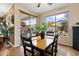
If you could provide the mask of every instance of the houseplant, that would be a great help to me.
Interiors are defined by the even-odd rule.
[[[48,25],[49,24],[44,23],[42,24],[37,26],[36,29],[39,34],[40,34],[42,40],[43,38],[44,40],[45,34],[45,30],[47,29]]]
[[[1,22],[0,24],[1,28],[0,26],[0,31],[1,31],[3,36],[8,37],[9,34],[8,27],[4,22]]]

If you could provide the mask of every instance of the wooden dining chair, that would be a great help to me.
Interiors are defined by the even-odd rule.
[[[22,42],[24,50],[24,54],[26,57],[27,55],[28,57],[27,52],[30,53],[31,53],[32,56],[39,54],[39,52],[38,51],[34,49],[31,38],[29,38],[21,37]]]
[[[54,32],[52,31],[48,31],[47,30],[46,35],[50,36],[54,36]]]
[[[50,45],[46,51],[46,55],[56,56],[57,52],[57,47],[58,43],[57,45],[58,41],[58,35],[55,35],[54,40],[51,45]]]
[[[46,32],[46,38],[49,39],[53,39],[54,37],[54,32],[52,31],[48,32],[50,31]]]

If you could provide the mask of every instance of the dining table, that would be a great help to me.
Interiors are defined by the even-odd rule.
[[[52,38],[47,36],[46,35],[44,39],[40,39],[42,38],[39,36],[35,36],[37,37],[32,38],[33,47],[40,51],[40,55],[42,55],[43,56],[46,51],[52,44],[54,40],[54,35]]]

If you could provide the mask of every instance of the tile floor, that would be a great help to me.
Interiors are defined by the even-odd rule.
[[[20,47],[14,48],[13,47],[9,48],[4,48],[0,49],[0,56],[23,56],[23,47],[21,45]],[[76,50],[71,47],[62,45],[59,44],[58,47],[58,51],[57,56],[79,56],[79,51]]]

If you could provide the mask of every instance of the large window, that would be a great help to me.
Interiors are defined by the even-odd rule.
[[[66,32],[68,32],[68,12],[65,12],[63,13],[51,16],[47,16],[46,18],[46,22],[48,25],[48,29],[46,30],[51,30],[52,31],[61,33]]]
[[[36,25],[36,18],[32,18],[30,19],[26,19],[23,21],[27,24],[25,25]]]
[[[30,30],[36,31],[36,17],[34,17],[30,18],[24,19],[21,21],[25,23],[27,28],[30,28]]]

